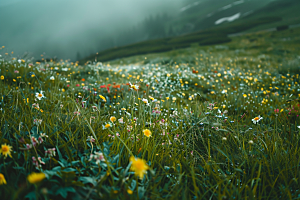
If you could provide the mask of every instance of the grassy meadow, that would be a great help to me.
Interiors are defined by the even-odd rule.
[[[220,45],[200,46],[196,43],[188,48],[161,53],[134,56],[103,63],[97,62],[97,58],[88,64],[82,65],[62,60],[36,63],[27,58],[16,58],[12,52],[6,52],[6,47],[1,47],[0,54],[0,193],[2,199],[300,199],[300,153],[299,149],[300,137],[300,76],[300,29],[296,28],[283,31],[254,33],[231,38],[231,42]]]

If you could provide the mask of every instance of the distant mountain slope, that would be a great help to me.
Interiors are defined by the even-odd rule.
[[[249,30],[259,27],[263,28],[266,26],[291,25],[290,24],[300,23],[300,18],[298,14],[300,7],[300,1],[290,0],[284,0],[268,1],[268,4],[263,7],[258,6],[259,0],[240,1],[237,3],[233,3],[238,1],[231,1],[232,3],[228,4],[229,1],[225,0],[222,4],[216,0],[216,2],[218,9],[212,14],[205,16],[205,21],[203,18],[196,22],[194,30],[198,29],[195,27],[205,27],[203,30],[175,37],[152,40],[137,43],[121,47],[109,49],[90,56],[81,60],[81,65],[89,60],[94,60],[95,58],[99,61],[105,61],[141,54],[169,51],[173,49],[184,48],[189,47],[191,44],[196,43],[200,45],[205,45],[218,44],[231,41],[227,34],[231,34]],[[216,21],[225,17],[231,16],[240,12],[240,16],[232,22],[225,21],[216,26]],[[208,1],[203,1],[202,4],[193,4],[195,7],[188,7],[188,9],[183,9],[183,12],[190,10],[190,17],[191,16],[195,17],[195,13],[191,12],[191,10],[204,5]],[[188,18],[186,14],[186,20]],[[180,23],[175,20],[176,23]]]

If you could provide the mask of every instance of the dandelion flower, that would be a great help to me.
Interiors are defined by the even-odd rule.
[[[144,175],[149,168],[149,166],[147,165],[145,160],[138,158],[136,158],[132,156],[131,158],[130,156],[131,167],[131,171],[134,171],[136,176],[138,176],[142,179],[144,176]]]
[[[112,116],[111,118],[110,116],[110,120],[113,124],[116,120],[116,117]]]
[[[40,91],[40,93],[36,93],[35,97],[36,95],[36,99],[37,97],[40,101],[43,97],[44,99],[43,91]]]
[[[152,133],[151,132],[149,129],[144,129],[146,130],[143,130],[144,135],[148,137],[150,137]]]
[[[127,193],[131,195],[132,193],[133,195],[133,191],[129,189],[128,188]]]
[[[2,155],[6,157],[7,157],[8,154],[11,158],[12,156],[11,155],[12,147],[8,145],[4,144],[1,145],[0,153],[4,154]]]
[[[263,118],[259,116],[257,117],[256,117],[253,119],[252,120],[254,124],[258,123],[262,118],[263,120]]]
[[[0,185],[7,184],[6,180],[3,174],[1,172],[0,174]]]
[[[31,183],[33,184],[37,183],[41,181],[45,178],[46,178],[45,174],[43,173],[36,173],[35,172],[31,173],[31,174],[27,176],[27,180]]]
[[[2,74],[1,76],[1,80],[4,80],[4,76]]]

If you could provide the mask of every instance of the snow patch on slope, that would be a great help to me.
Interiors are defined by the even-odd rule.
[[[180,11],[181,12],[183,12],[191,8],[200,4],[200,0],[199,2],[195,2],[186,6],[181,8]]]
[[[241,13],[237,13],[237,14],[227,17],[222,18],[217,20],[216,22],[215,20],[215,25],[221,24],[222,23],[226,21],[231,22],[237,19],[241,16]]]

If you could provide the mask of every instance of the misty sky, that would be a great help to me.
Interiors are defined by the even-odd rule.
[[[151,15],[155,15],[159,13],[167,13],[170,15],[176,15],[184,4],[182,0],[0,0],[0,46],[7,46],[4,50],[6,52],[14,51],[16,55],[22,56],[24,52],[30,52],[32,56],[38,58],[40,54],[45,52],[47,57],[51,57],[58,56],[58,58],[68,59],[69,58],[74,60],[78,51],[83,57],[91,53],[95,53],[99,48],[100,42],[100,38],[114,38],[119,33],[136,25]],[[0,53],[4,54],[3,49]]]

